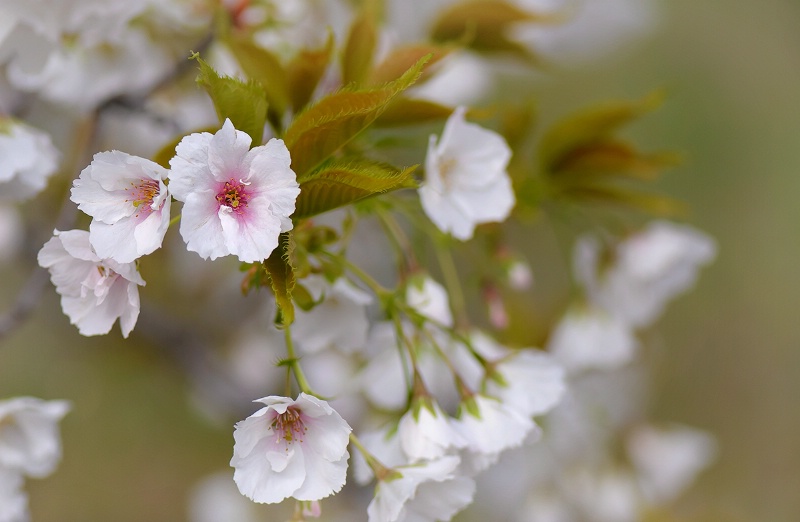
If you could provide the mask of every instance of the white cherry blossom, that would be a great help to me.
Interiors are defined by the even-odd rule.
[[[292,335],[302,350],[308,353],[315,353],[334,346],[345,352],[351,352],[363,348],[368,334],[369,322],[366,313],[366,307],[372,300],[372,295],[357,287],[343,277],[330,284],[322,276],[312,275],[299,282],[309,291],[314,301],[322,301],[307,312],[299,308],[295,311],[295,321],[292,325]]]
[[[592,304],[578,304],[571,307],[557,325],[548,342],[548,351],[570,374],[590,369],[610,370],[625,365],[634,358],[639,343],[630,326],[625,322],[604,309]]]
[[[46,401],[32,397],[18,397],[0,402],[0,469],[8,469],[36,478],[45,477],[53,472],[61,458],[61,444],[58,423],[69,410],[71,406],[65,401]]]
[[[575,256],[575,277],[585,286],[590,300],[637,328],[648,326],[659,317],[668,301],[693,286],[696,280],[699,267],[710,263],[716,255],[716,244],[709,236],[688,226],[662,221],[657,221],[650,224],[643,230],[618,244],[611,253],[611,264],[606,266],[601,264],[602,246],[596,238],[587,236],[577,242]]]
[[[246,133],[236,130],[227,119],[221,129],[214,134],[196,133],[183,138],[176,149],[176,156],[171,160],[170,191],[177,200],[184,202],[180,227],[180,232],[190,251],[196,252],[205,259],[214,259],[228,255],[235,255],[243,262],[257,262],[266,259],[277,245],[279,234],[292,229],[291,215],[294,211],[299,189],[295,173],[291,170],[289,153],[282,140],[272,139],[265,145],[250,149],[251,139]]]
[[[58,169],[60,154],[53,144],[48,134],[27,124],[0,116],[0,185],[0,201],[16,202],[28,199],[36,195],[45,188],[48,180]]]
[[[149,160],[117,151],[97,153],[89,166],[85,168],[74,182],[71,192],[71,200],[78,204],[78,208],[94,218],[90,226],[90,243],[99,257],[103,259],[112,259],[120,263],[129,263],[140,257],[151,253],[160,247],[169,225],[171,198],[164,182],[169,172],[159,165]]]
[[[453,318],[449,303],[448,293],[443,286],[427,275],[419,275],[411,279],[408,283],[406,289],[406,303],[421,315],[448,327],[453,326]]]
[[[413,465],[404,466],[395,468],[376,485],[375,496],[367,508],[369,522],[430,522],[450,520],[453,516],[471,503],[475,490],[475,484],[472,479],[456,474],[460,458],[451,455]]]
[[[400,439],[401,447],[412,463],[420,460],[437,458],[443,456],[451,449],[463,448],[467,441],[458,433],[453,424],[453,419],[443,412],[434,399],[428,397],[415,400],[411,408],[402,417],[398,425],[398,435]]]
[[[119,318],[123,337],[127,337],[137,321],[140,307],[138,286],[146,284],[138,272],[134,263],[123,263],[100,259],[91,247],[88,232],[79,230],[62,232],[55,231],[55,235],[43,246],[38,255],[39,264],[50,271],[52,281],[61,297],[62,310],[78,328],[80,333],[87,336],[105,334],[109,332],[115,321]]]
[[[507,218],[516,202],[510,178],[506,170],[511,156],[511,151],[505,140],[498,134],[465,120],[466,107],[458,107],[446,122],[442,136],[438,143],[435,135],[431,135],[425,163],[426,180],[419,192],[423,209],[432,222],[443,232],[449,233],[459,240],[471,239],[476,225],[491,222],[501,222]]]
[[[235,469],[234,480],[242,494],[259,503],[276,503],[290,497],[306,501],[319,500],[339,491],[345,483],[349,454],[347,450],[351,428],[341,416],[324,401],[302,392],[296,400],[287,397],[271,396],[256,400],[265,406],[246,419],[236,424],[234,434],[234,454],[230,463]]]

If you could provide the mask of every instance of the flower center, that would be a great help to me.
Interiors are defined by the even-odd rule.
[[[276,434],[276,443],[282,439],[288,444],[292,443],[296,440],[301,443],[304,442],[302,438],[307,429],[304,424],[300,411],[290,407],[282,414],[277,415],[271,425]]]
[[[136,210],[135,217],[139,217],[143,211],[148,216],[153,209],[152,206],[155,199],[158,196],[160,189],[158,181],[150,179],[151,180],[144,180],[138,185],[131,184],[130,188],[124,189],[128,196],[125,201],[131,203]]]
[[[249,200],[249,195],[246,189],[247,184],[241,180],[238,181],[231,179],[224,184],[221,190],[216,196],[218,203],[229,208],[234,211],[239,212],[246,208]]]

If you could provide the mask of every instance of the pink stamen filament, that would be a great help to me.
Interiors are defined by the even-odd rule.
[[[153,202],[160,190],[158,181],[153,179],[144,181],[138,185],[131,183],[131,187],[124,190],[129,193],[126,202],[130,202],[137,210],[135,217],[138,217],[143,210],[148,215],[152,210],[152,206]]]

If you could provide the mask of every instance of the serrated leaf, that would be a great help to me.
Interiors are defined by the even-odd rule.
[[[434,41],[445,42],[459,42],[481,52],[502,52],[514,54],[533,62],[538,62],[537,57],[527,48],[508,38],[512,25],[522,22],[549,21],[552,16],[538,14],[525,10],[510,2],[490,0],[477,0],[469,2],[460,3],[442,11],[433,26],[431,36]]]
[[[278,311],[276,318],[276,324],[281,327],[291,324],[294,320],[294,305],[292,299],[292,293],[296,283],[294,271],[291,260],[291,255],[293,248],[293,240],[290,232],[280,233],[278,245],[264,264],[271,287],[275,295]]]
[[[352,84],[362,85],[371,70],[377,37],[377,31],[374,12],[368,1],[354,20],[349,32],[342,57],[342,79],[344,85]]]
[[[542,138],[539,149],[540,161],[544,172],[551,173],[554,169],[572,150],[600,141],[607,141],[614,131],[658,107],[661,103],[663,96],[657,93],[637,101],[627,101],[611,103],[581,111],[568,117],[551,127]]]
[[[270,110],[273,110],[282,115],[289,103],[289,89],[287,81],[287,73],[278,58],[267,50],[255,44],[252,40],[239,36],[232,36],[227,43],[236,59],[248,77],[256,81],[263,87]]]
[[[326,96],[297,116],[287,130],[284,139],[292,158],[292,167],[301,183],[306,175],[367,127],[373,123],[395,97],[413,84],[419,76],[428,57],[424,57],[396,80],[379,87],[354,91],[345,89]]]
[[[381,63],[377,65],[371,73],[369,79],[369,83],[374,84],[381,84],[392,80],[398,77],[424,57],[430,55],[431,59],[426,63],[425,68],[427,70],[449,54],[454,48],[451,46],[442,46],[431,44],[412,44],[398,47],[392,50]],[[426,75],[423,75],[419,82],[424,81]]]
[[[397,97],[376,120],[374,124],[378,127],[389,127],[418,124],[441,120],[448,118],[454,109],[431,101]]]
[[[197,79],[197,83],[203,86],[213,101],[220,123],[224,123],[225,119],[230,119],[236,129],[247,133],[252,139],[252,145],[256,146],[261,144],[267,113],[266,95],[263,88],[256,81],[252,80],[245,82],[239,79],[220,75],[195,53],[192,57],[198,61],[200,72]]]
[[[323,48],[314,50],[302,49],[286,67],[289,96],[293,112],[298,113],[308,104],[319,82],[323,76],[330,62],[334,47],[334,40],[332,32],[329,32],[326,44]]]
[[[417,168],[414,166],[401,170],[389,165],[362,159],[331,161],[306,178],[300,185],[301,192],[296,201],[296,208],[293,218],[304,218],[319,214],[363,199],[381,193],[413,186],[412,172]]]

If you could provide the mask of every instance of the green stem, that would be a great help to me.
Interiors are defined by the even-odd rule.
[[[176,215],[178,216],[173,217],[170,221],[168,225],[168,227],[170,227],[178,222],[181,218],[181,214]]]
[[[455,318],[456,325],[461,326],[465,326],[469,323],[466,314],[466,304],[458,273],[451,252],[449,248],[443,248],[436,244],[435,250],[438,261],[443,274],[445,285],[450,296],[450,301]]]
[[[380,284],[371,276],[364,271],[359,267],[348,260],[342,255],[337,255],[326,251],[322,251],[323,254],[335,260],[339,260],[345,267],[369,287],[377,296],[382,297],[389,295],[391,292]]]
[[[290,366],[301,392],[302,392],[314,395],[300,366],[299,360],[296,356],[291,335],[291,331],[289,325],[286,325],[284,331],[287,350],[287,355],[290,362]]]

